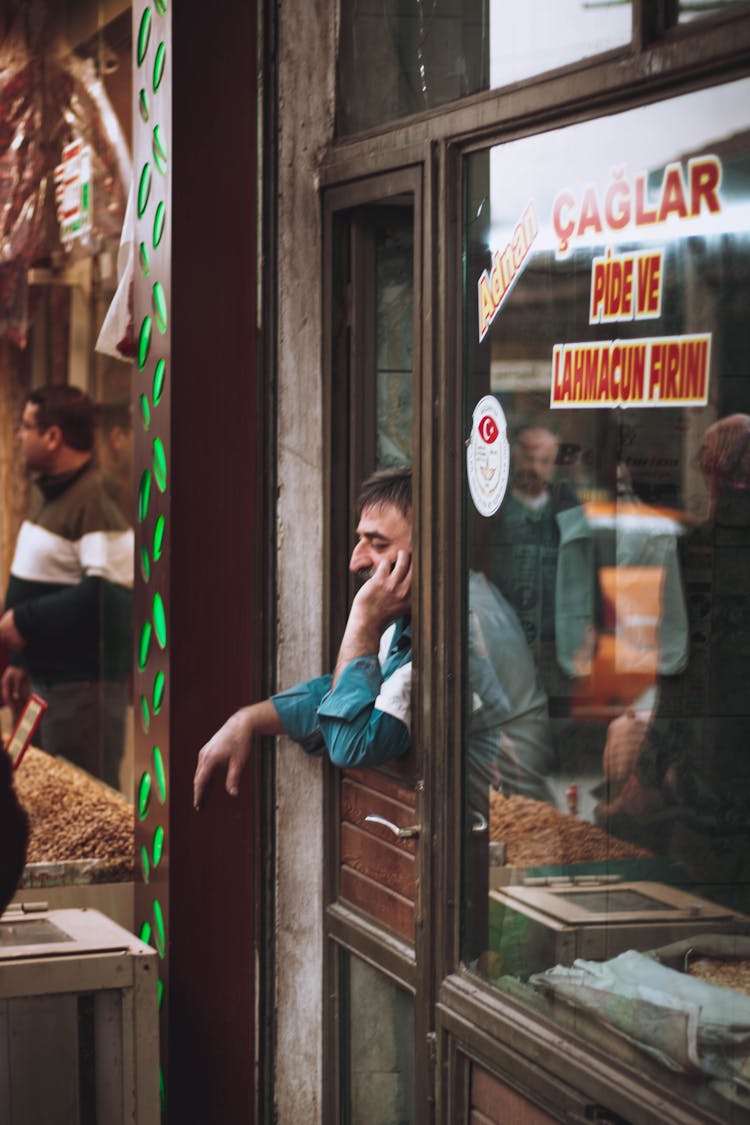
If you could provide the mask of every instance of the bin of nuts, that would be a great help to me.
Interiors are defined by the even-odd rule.
[[[133,878],[135,869],[134,846],[134,807],[123,795],[61,758],[54,757],[32,747],[27,752],[15,778],[16,792],[30,820],[30,834],[27,852],[27,875],[21,885],[41,885],[47,867],[48,881],[62,882],[61,875],[73,876],[70,881],[101,882],[127,881]],[[35,870],[40,878],[32,878]]]
[[[671,968],[714,985],[750,995],[750,936],[748,932],[748,919],[737,926],[744,932],[722,933],[700,933],[691,937],[650,951],[652,957]]]
[[[615,860],[648,858],[653,854],[645,849],[621,840],[590,823],[560,812],[549,804],[516,795],[506,796],[493,790],[490,799],[490,840],[504,844],[505,863],[511,866],[537,866],[600,862]]]

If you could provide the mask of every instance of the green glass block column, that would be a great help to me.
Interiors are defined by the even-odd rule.
[[[169,600],[170,363],[171,225],[172,45],[171,0],[136,2],[133,11],[134,74],[133,95],[133,142],[137,256],[134,289],[136,360],[133,367],[133,415],[137,429],[135,446],[137,497],[134,676],[136,707],[136,845],[140,874],[135,896],[135,932],[158,952],[160,965],[159,996],[162,1059],[161,1080],[162,1105],[166,1108],[168,1084],[165,1066],[167,1043],[166,1003],[169,993],[169,744],[170,633]]]

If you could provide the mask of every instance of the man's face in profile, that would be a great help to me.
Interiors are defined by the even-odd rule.
[[[358,540],[352,553],[349,566],[350,571],[364,581],[370,578],[378,564],[385,558],[392,564],[396,562],[399,550],[411,552],[411,519],[404,516],[394,504],[383,504],[365,508],[361,513],[357,529]]]
[[[522,494],[534,498],[540,496],[548,487],[554,475],[558,449],[558,439],[549,431],[540,427],[527,429],[521,433],[513,449],[513,463],[514,469],[513,484],[516,490]]]
[[[17,429],[17,438],[23,459],[28,470],[33,473],[44,473],[50,468],[51,454],[47,437],[48,431],[40,428],[38,417],[38,405],[27,402]]]

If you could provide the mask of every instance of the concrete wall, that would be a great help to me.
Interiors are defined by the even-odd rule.
[[[279,0],[278,103],[278,376],[278,683],[281,688],[322,671],[321,602],[323,583],[323,512],[321,378],[321,231],[317,171],[320,153],[332,137],[334,76],[334,4],[328,0]],[[277,981],[276,1105],[279,1125],[313,1125],[321,1121],[322,1044],[322,766],[287,740],[280,740],[277,757],[277,886],[276,951]]]

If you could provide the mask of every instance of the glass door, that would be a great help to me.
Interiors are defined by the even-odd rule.
[[[421,832],[421,769],[418,733],[412,723],[412,745],[406,756],[376,769],[330,771],[327,808],[327,994],[332,998],[328,1018],[328,1119],[357,1125],[408,1124],[421,1120],[417,1105],[423,1097],[424,1048],[419,1045],[422,1026],[420,867],[424,845]],[[358,580],[350,574],[348,584],[340,581],[355,542],[356,499],[361,481],[375,471],[411,467],[416,447],[414,409],[420,362],[419,304],[421,172],[409,170],[329,193],[326,199],[326,231],[331,269],[326,288],[330,300],[328,350],[332,510],[331,531],[330,647],[334,658]]]

